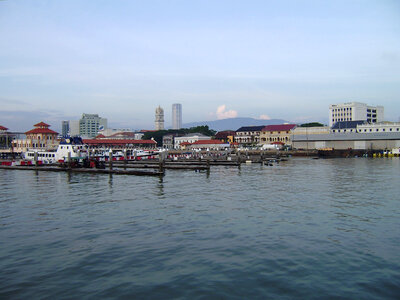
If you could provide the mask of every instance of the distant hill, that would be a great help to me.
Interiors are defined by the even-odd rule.
[[[236,131],[238,129],[243,126],[253,126],[270,125],[287,123],[287,121],[281,119],[277,119],[263,120],[251,118],[230,118],[226,119],[211,121],[207,121],[187,123],[183,124],[182,128],[188,128],[192,127],[208,125],[210,129],[218,131],[228,130],[232,130]]]

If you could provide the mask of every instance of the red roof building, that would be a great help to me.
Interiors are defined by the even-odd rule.
[[[25,133],[26,137],[26,142],[25,144],[27,148],[33,148],[50,149],[56,147],[59,143],[57,139],[58,133],[48,128],[51,126],[43,122],[41,122],[34,125],[35,128]]]
[[[282,144],[291,145],[292,130],[296,129],[296,124],[280,124],[278,125],[268,125],[263,128],[260,135],[260,143],[263,144]]]
[[[9,129],[5,127],[0,125],[0,131],[6,131]]]
[[[16,139],[12,141],[12,145],[15,152],[26,151],[29,149],[34,149],[49,150],[58,148],[59,140],[57,139],[58,133],[48,128],[51,126],[43,122],[40,122],[34,125],[35,128],[26,132],[25,131],[26,139]]]
[[[83,143],[88,145],[90,147],[88,148],[93,148],[110,147],[114,149],[118,148],[122,149],[123,148],[156,148],[157,144],[155,141],[151,140],[144,140],[122,139],[105,139],[101,138],[103,139],[83,139]]]
[[[215,139],[213,140],[200,140],[195,142],[191,144],[190,148],[195,149],[217,149],[226,148],[230,147],[229,143],[225,143],[220,140]]]

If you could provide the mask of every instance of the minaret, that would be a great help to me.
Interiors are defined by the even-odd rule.
[[[155,129],[158,130],[163,130],[164,128],[164,113],[163,109],[159,106],[158,106],[155,111]]]

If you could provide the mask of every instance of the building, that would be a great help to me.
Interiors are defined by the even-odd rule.
[[[322,134],[329,134],[331,129],[329,126],[316,126],[314,127],[297,127],[292,130],[293,135],[303,135]]]
[[[178,129],[182,128],[182,105],[177,103],[172,105],[172,129]]]
[[[155,111],[155,130],[164,130],[164,113],[163,109],[159,106],[158,106]]]
[[[13,140],[12,145],[15,152],[23,152],[29,149],[50,150],[58,148],[59,141],[57,139],[58,133],[48,128],[51,126],[43,122],[41,122],[34,125],[35,128],[29,131],[25,132],[26,138],[24,139],[19,139]]]
[[[335,123],[331,128],[331,133],[350,133],[357,132],[357,126],[361,125],[367,122],[360,120],[358,121],[340,121]]]
[[[260,136],[261,130],[266,126],[264,125],[260,126],[248,126],[242,127],[237,130],[234,138],[236,142],[242,145],[246,145],[259,144],[260,140]]]
[[[187,148],[194,150],[221,150],[225,149],[230,148],[230,147],[229,143],[225,143],[220,140],[214,139],[215,140],[209,139],[211,140],[200,140],[193,143],[188,146]]]
[[[16,135],[17,134],[10,133],[6,127],[0,125],[0,149],[7,149],[11,148],[13,138],[14,139]]]
[[[400,132],[400,123],[398,122],[383,122],[381,123],[375,123],[373,124],[365,123],[357,125],[356,130],[359,133],[369,133],[384,132],[389,133]]]
[[[165,149],[174,149],[174,141],[175,137],[180,137],[184,135],[185,134],[179,133],[170,133],[172,134],[168,134],[164,135],[162,141],[164,150]]]
[[[227,130],[223,131],[220,131],[216,133],[215,138],[216,139],[220,140],[224,142],[233,143],[234,141],[234,137],[236,133],[235,131]]]
[[[325,134],[303,135],[293,135],[292,147],[298,149],[326,149],[347,150],[351,149],[356,150],[383,150],[387,149],[389,150],[400,147],[400,132],[390,132],[392,133],[384,132],[373,132],[369,133],[347,132]]]
[[[62,133],[61,131],[62,136],[67,137],[65,136],[69,136],[69,121],[62,121],[61,127],[62,129]]]
[[[70,136],[80,136],[86,138],[92,138],[97,136],[99,130],[107,128],[107,118],[102,118],[97,114],[89,114],[83,113],[81,119],[77,121],[70,121]]]
[[[291,145],[291,137],[293,133],[292,131],[296,128],[296,124],[282,124],[280,125],[268,125],[264,127],[261,131],[260,136],[260,144],[276,144],[277,142],[283,145]]]
[[[186,142],[192,144],[200,140],[211,140],[211,137],[204,135],[200,133],[192,133],[179,137],[175,137],[174,142],[174,149],[179,149],[181,143]]]
[[[150,140],[145,140],[123,139],[83,139],[83,143],[87,145],[89,150],[102,149],[111,149],[115,150],[130,149],[155,149],[157,145],[156,141]]]
[[[365,121],[369,123],[376,123],[384,121],[384,106],[370,106],[366,104],[358,102],[352,102],[340,104],[330,105],[329,110],[329,126],[332,127],[336,122],[347,121]]]

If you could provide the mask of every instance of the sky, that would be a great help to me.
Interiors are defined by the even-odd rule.
[[[164,109],[166,127],[171,125],[172,103],[182,103],[183,123],[236,117],[249,117],[261,119],[277,118],[298,123],[317,121],[327,124],[329,105],[355,101],[384,106],[386,120],[400,122],[400,0],[327,1],[252,1],[218,0],[186,1],[168,0],[158,1],[86,0],[50,1],[6,0],[0,2],[0,123],[13,131],[28,131],[38,122],[44,121],[59,131],[62,120],[78,120],[83,113],[94,113],[108,119],[109,128],[154,129],[155,108],[159,105]]]

